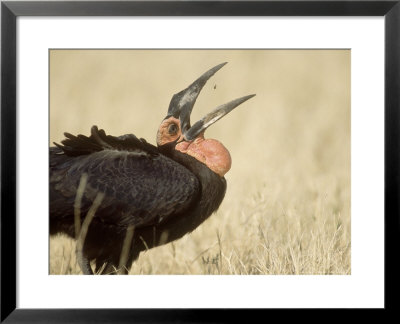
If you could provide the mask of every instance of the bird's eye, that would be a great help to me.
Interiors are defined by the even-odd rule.
[[[175,135],[178,131],[178,126],[175,124],[170,124],[168,128],[168,133],[171,135]]]

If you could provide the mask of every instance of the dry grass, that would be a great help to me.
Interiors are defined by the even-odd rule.
[[[231,152],[233,163],[231,171],[227,175],[228,189],[225,199],[217,213],[192,233],[173,243],[142,253],[131,269],[130,274],[351,274],[350,173],[350,51],[277,51],[54,51],[51,56],[51,80],[50,141],[61,141],[63,131],[87,134],[94,123],[114,135],[133,133],[153,143],[158,125],[165,114],[171,95],[184,88],[205,70],[223,61],[230,62],[207,85],[200,96],[193,113],[194,121],[218,105],[246,94],[256,93],[257,96],[209,129],[205,135],[221,140]],[[50,238],[50,274],[78,274],[74,242],[62,236]]]

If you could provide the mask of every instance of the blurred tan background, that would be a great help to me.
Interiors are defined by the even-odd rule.
[[[255,93],[257,96],[240,106],[206,131],[206,136],[220,140],[230,151],[232,158],[232,169],[226,176],[228,187],[225,199],[217,213],[191,234],[172,244],[143,253],[131,269],[132,274],[172,273],[177,274],[350,274],[350,63],[351,55],[349,50],[50,50],[50,143],[62,141],[64,132],[89,135],[91,126],[96,125],[115,136],[132,133],[154,144],[159,123],[165,116],[172,95],[182,90],[208,69],[222,62],[229,62],[208,81],[197,101],[192,114],[192,124],[217,106],[241,96]],[[50,240],[50,273],[74,274],[80,271],[76,265],[73,242],[61,237],[55,237]]]

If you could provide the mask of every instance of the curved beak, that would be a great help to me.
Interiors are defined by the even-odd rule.
[[[202,75],[189,86],[185,89],[174,95],[171,100],[168,110],[167,117],[172,116],[180,119],[182,132],[187,131],[190,127],[190,116],[194,105],[200,92],[208,80],[210,78],[228,62],[224,62],[212,68],[206,72]]]
[[[180,120],[181,130],[185,140],[190,141],[194,139],[207,128],[227,114],[235,108],[256,95],[254,94],[242,97],[229,102],[218,107],[198,121],[191,128],[190,123],[190,116],[195,103],[200,92],[208,80],[228,62],[224,62],[212,68],[206,72],[190,85],[190,86],[176,94],[172,98],[168,110],[167,117],[172,116]]]

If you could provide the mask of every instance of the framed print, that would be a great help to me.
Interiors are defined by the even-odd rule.
[[[393,308],[393,301],[389,296],[398,281],[393,271],[391,250],[398,245],[399,81],[399,29],[400,4],[396,1],[254,1],[216,1],[36,2],[4,1],[1,6],[2,44],[1,155],[2,159],[1,238],[1,320],[7,322],[90,322],[170,322],[234,322],[238,315],[255,316],[273,308]],[[80,276],[84,274],[130,274],[126,276]]]

